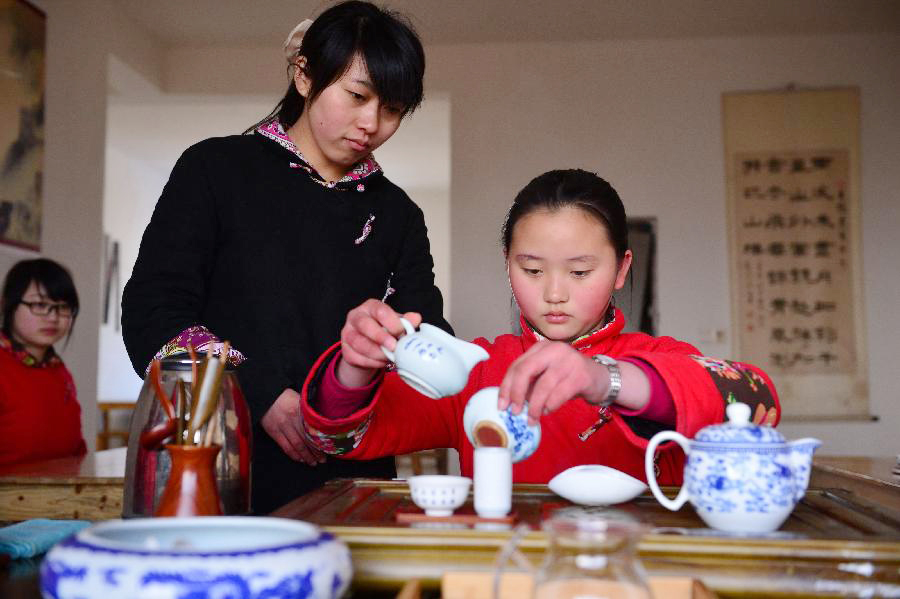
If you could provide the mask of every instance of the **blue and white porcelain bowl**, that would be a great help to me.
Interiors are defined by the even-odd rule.
[[[43,599],[150,599],[203,598],[336,599],[347,589],[352,577],[350,554],[346,545],[311,524],[299,521],[275,518],[235,517],[196,517],[192,518],[158,518],[108,521],[90,527],[52,548],[41,565],[40,583]]]
[[[497,408],[499,387],[487,387],[480,390],[470,398],[464,411],[463,420],[464,429],[469,440],[474,447],[490,446],[507,448],[512,452],[512,462],[519,462],[531,456],[540,444],[541,434],[540,424],[528,425],[526,407],[516,415],[508,408],[502,411]]]

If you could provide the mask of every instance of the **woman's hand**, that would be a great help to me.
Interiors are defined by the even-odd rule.
[[[512,413],[519,413],[524,403],[528,402],[528,424],[535,424],[542,414],[554,411],[572,398],[581,397],[592,403],[600,403],[605,397],[609,383],[609,376],[606,367],[595,362],[566,343],[555,341],[542,341],[537,343],[512,363],[505,375],[500,387],[498,408],[502,410],[511,405]]]
[[[336,373],[338,380],[347,387],[361,387],[369,383],[378,371],[389,363],[381,348],[382,344],[392,351],[396,348],[397,340],[405,331],[400,320],[401,316],[407,319],[416,328],[421,322],[421,314],[410,312],[400,315],[385,303],[374,299],[369,299],[349,312],[344,326],[341,331],[341,344],[342,358],[337,366]]]
[[[300,461],[312,466],[325,461],[325,455],[308,441],[305,434],[303,418],[300,406],[300,394],[291,389],[285,389],[262,418],[261,423],[264,429],[276,442],[289,457],[296,461]]]

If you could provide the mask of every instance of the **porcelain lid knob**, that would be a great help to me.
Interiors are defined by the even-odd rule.
[[[726,414],[731,425],[736,426],[748,426],[750,423],[751,410],[749,406],[741,401],[729,404],[726,408]]]

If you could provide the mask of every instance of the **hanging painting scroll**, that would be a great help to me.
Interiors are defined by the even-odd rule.
[[[760,366],[770,373],[780,393],[785,419],[869,418],[860,277],[859,202],[859,91],[854,89],[725,94],[724,111],[732,283],[732,309],[737,357]]]
[[[44,69],[45,17],[42,12],[23,0],[0,0],[0,244],[7,244],[35,251],[40,250],[44,120]]]

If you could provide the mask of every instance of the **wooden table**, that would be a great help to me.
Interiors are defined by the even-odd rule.
[[[700,580],[721,597],[814,597],[861,596],[900,596],[900,510],[873,502],[860,492],[844,488],[857,480],[844,481],[839,473],[817,468],[817,476],[836,475],[827,488],[811,487],[778,533],[751,537],[726,534],[708,530],[690,506],[671,513],[646,494],[617,507],[652,525],[652,532],[644,537],[638,550],[650,575],[691,577]],[[362,588],[398,588],[405,579],[420,578],[426,586],[435,587],[444,571],[490,571],[497,552],[511,536],[510,525],[433,522],[407,524],[398,522],[397,513],[417,510],[409,498],[407,485],[402,481],[349,480],[332,482],[284,506],[271,515],[312,521],[346,541],[354,557],[354,582]],[[541,521],[555,508],[569,504],[541,485],[514,485],[514,510],[518,521],[530,526],[519,547],[537,565],[546,547],[546,537],[539,529]],[[471,499],[460,511],[471,513]],[[676,489],[667,489],[670,497]]]
[[[126,453],[125,447],[86,454],[81,457],[64,458],[28,464],[21,464],[0,469],[0,521],[18,521],[33,518],[45,518],[103,520],[121,517]]]
[[[855,497],[876,503],[900,512],[900,475],[894,474],[893,469],[898,465],[897,458],[846,457],[822,456],[814,458],[810,486],[822,488],[839,488],[853,493]]]
[[[870,592],[870,596],[900,596],[900,478],[891,473],[895,458],[815,458],[809,493],[778,534],[755,538],[726,537],[707,531],[689,506],[670,513],[646,495],[624,506],[627,511],[659,525],[639,546],[642,559],[652,575],[687,576],[700,579],[721,597],[828,597]],[[497,550],[509,539],[509,529],[418,527],[397,524],[393,516],[396,509],[412,509],[404,481],[335,481],[286,505],[272,515],[310,520],[341,537],[351,547],[358,584],[365,589],[398,589],[403,581],[418,577],[434,588],[444,570],[489,570]],[[118,448],[84,456],[0,469],[0,521],[11,521],[37,517],[103,519],[120,517],[126,449]],[[541,485],[516,485],[516,509],[524,519],[537,525],[549,505],[566,504]],[[0,573],[0,597],[37,598],[37,575],[12,580]],[[523,537],[522,548],[537,563],[546,545],[546,538],[535,529]]]

